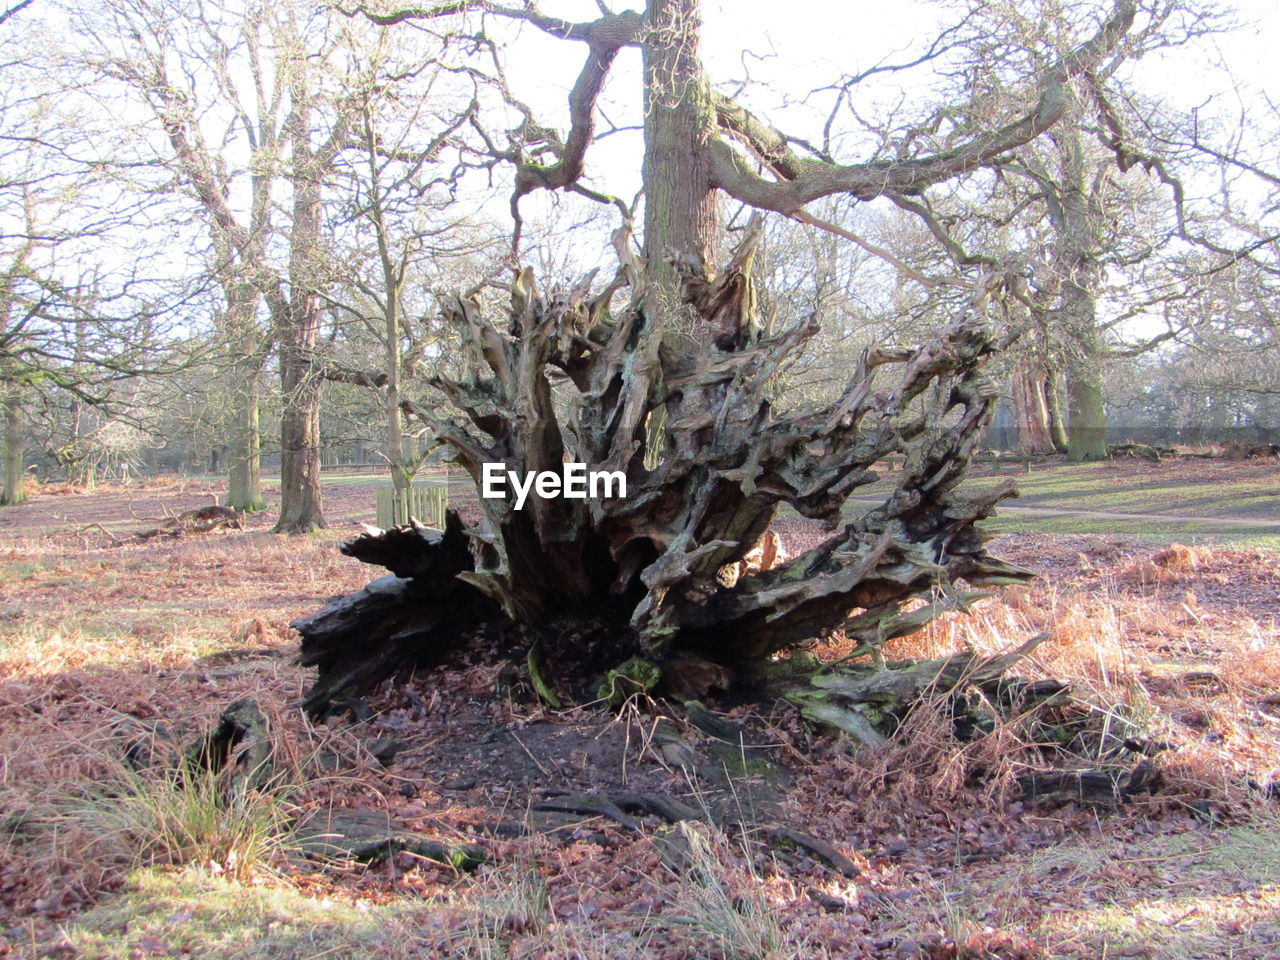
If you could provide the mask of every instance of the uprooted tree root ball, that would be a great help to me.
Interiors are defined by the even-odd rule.
[[[1006,485],[969,498],[956,493],[997,393],[982,368],[997,347],[994,327],[973,309],[920,349],[878,348],[865,352],[837,399],[820,407],[779,415],[773,410],[774,373],[815,330],[807,324],[772,338],[755,332],[749,267],[756,237],[749,236],[716,282],[686,278],[688,305],[709,328],[743,331],[688,352],[649,318],[641,295],[611,313],[616,285],[591,296],[587,280],[572,290],[541,296],[527,270],[519,275],[504,322],[488,320],[475,301],[458,301],[448,313],[478,372],[464,380],[434,379],[433,385],[462,416],[446,419],[408,402],[480,488],[486,462],[527,474],[556,470],[566,461],[626,475],[625,498],[531,497],[519,510],[511,497],[482,497],[480,522],[468,524],[451,512],[441,532],[412,524],[358,537],[342,547],[349,556],[388,568],[392,574],[294,624],[302,636],[302,661],[319,669],[305,708],[320,717],[365,695],[383,680],[436,664],[466,633],[487,627],[512,638],[512,655],[525,656],[534,682],[553,698],[583,684],[592,691],[620,683],[640,691],[678,688],[687,698],[710,690],[791,692],[810,717],[851,730],[866,723],[836,704],[829,670],[820,680],[790,666],[780,689],[774,661],[837,629],[868,651],[972,600],[968,586],[1025,582],[1029,572],[988,555],[976,525],[1010,489]],[[783,506],[829,525],[834,534],[814,548],[746,576],[735,574]],[[842,514],[853,492],[879,479],[874,466],[893,454],[906,460],[883,504],[848,521]]]

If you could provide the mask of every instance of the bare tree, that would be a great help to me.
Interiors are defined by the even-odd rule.
[[[149,204],[121,191],[95,191],[96,180],[109,165],[97,153],[101,131],[79,105],[66,103],[66,84],[47,70],[32,51],[39,47],[39,33],[26,37],[3,36],[5,63],[0,69],[0,283],[0,396],[4,409],[3,504],[16,504],[24,500],[25,452],[33,409],[65,399],[73,409],[97,408],[120,418],[122,384],[143,375],[177,369],[182,361],[166,350],[175,308],[187,296],[180,283],[170,283],[152,258],[129,237],[139,227],[151,227]],[[64,445],[63,466],[74,475],[82,458]]]
[[[281,424],[281,507],[277,532],[300,532],[324,525],[320,479],[319,403],[324,379],[317,365],[317,339],[321,317],[321,293],[326,278],[323,193],[337,156],[347,143],[351,115],[342,85],[342,40],[329,29],[332,14],[296,4],[247,4],[231,10],[208,10],[193,18],[185,8],[119,0],[101,18],[81,17],[80,27],[97,42],[85,57],[132,90],[149,107],[162,128],[169,155],[184,188],[200,205],[212,242],[216,275],[227,299],[223,319],[232,360],[237,411],[232,460],[232,505],[249,509],[261,506],[257,462],[257,392],[262,364],[273,341],[278,351],[283,398]],[[243,169],[230,168],[223,159],[221,144],[241,145],[246,159]],[[259,302],[265,306],[271,328],[265,332],[258,320]],[[281,206],[288,210],[287,223],[276,222]],[[288,187],[287,199],[275,195]]]
[[[217,319],[228,373],[231,408],[228,505],[245,513],[265,508],[261,487],[259,410],[262,370],[273,339],[259,316],[265,290],[278,301],[283,295],[267,255],[285,138],[282,130],[285,93],[270,53],[271,44],[262,10],[251,7],[187,21],[176,7],[120,1],[93,18],[82,16],[74,21],[92,42],[83,55],[89,66],[126,85],[152,112],[161,127],[169,153],[155,159],[174,170],[179,188],[202,209],[211,248],[209,272],[221,289],[224,302]],[[136,140],[144,149],[156,142],[144,128]],[[243,210],[235,205],[244,180],[249,181]],[[231,146],[244,149],[243,165],[233,164]],[[118,87],[103,91],[105,98],[118,95]]]
[[[421,452],[410,454],[403,407],[406,382],[438,357],[443,332],[439,323],[413,321],[433,311],[433,288],[447,272],[445,264],[464,259],[468,262],[497,236],[496,228],[468,224],[455,210],[455,196],[467,165],[463,160],[466,132],[478,109],[476,81],[463,73],[461,85],[454,82],[458,75],[442,62],[443,42],[433,40],[413,46],[383,27],[363,42],[357,67],[359,93],[354,95],[348,145],[335,170],[334,221],[346,228],[332,266],[332,287],[325,295],[350,347],[371,340],[375,346],[372,368],[326,356],[325,377],[379,390],[383,415],[383,448],[397,496],[403,496],[422,460]],[[414,97],[404,97],[393,77],[414,75],[422,88]]]

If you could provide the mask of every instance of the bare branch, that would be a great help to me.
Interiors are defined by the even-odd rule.
[[[324,379],[333,382],[340,382],[372,388],[381,388],[385,386],[388,380],[388,375],[384,372],[374,369],[358,370],[329,363],[318,367],[316,373]]]
[[[844,192],[866,201],[881,196],[909,196],[938,181],[974,170],[1047,131],[1060,119],[1067,105],[1067,81],[1087,71],[1114,48],[1132,25],[1136,10],[1133,0],[1116,0],[1113,12],[1093,37],[1068,54],[1044,76],[1038,101],[1032,110],[1017,120],[976,137],[956,148],[920,158],[838,166],[795,156],[789,149],[779,154],[777,137],[766,136],[767,127],[739,122],[739,135],[768,148],[769,167],[792,172],[784,181],[769,180],[755,174],[741,156],[722,140],[710,143],[713,182],[744,203],[792,215],[813,199]]]
[[[585,42],[592,45],[619,47],[638,44],[642,25],[642,16],[633,10],[610,14],[601,5],[602,17],[594,21],[576,22],[545,15],[531,6],[523,8],[503,7],[484,0],[461,0],[457,2],[440,4],[433,7],[409,8],[380,15],[360,6],[353,10],[341,9],[345,16],[363,15],[373,22],[382,25],[392,25],[411,20],[436,19],[468,11],[479,11],[497,16],[526,22],[549,34],[560,38]]]
[[[837,225],[802,210],[792,215],[795,220],[821,229],[846,239],[870,253],[888,262],[904,275],[927,287],[948,286],[970,286],[965,281],[951,278],[934,278],[921,273],[888,251]]]
[[[19,0],[21,1],[1,13],[0,14],[0,25],[1,25],[30,5],[34,0]]]

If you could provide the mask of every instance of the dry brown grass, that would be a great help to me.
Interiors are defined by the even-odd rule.
[[[1280,691],[1280,622],[1252,615],[1240,608],[1214,609],[1201,605],[1186,578],[1214,571],[1215,553],[1175,546],[1122,569],[1119,575],[1098,577],[1085,589],[1045,583],[1005,590],[999,597],[980,602],[969,615],[956,615],[936,622],[917,635],[890,642],[885,651],[888,658],[941,657],[966,649],[993,654],[1043,630],[1050,635],[1019,668],[1029,678],[1068,678],[1080,702],[1104,712],[1122,705],[1132,734],[1170,741],[1178,748],[1169,758],[1173,776],[1237,798],[1247,774],[1269,780],[1280,771],[1280,709],[1264,701]],[[1155,570],[1175,572],[1173,587],[1150,579],[1137,588],[1128,573],[1145,563]]]
[[[1051,554],[1053,579],[1008,591],[887,646],[888,657],[939,657],[966,649],[994,655],[1044,630],[1051,635],[1022,666],[1024,676],[1069,678],[1075,691],[1074,717],[1105,744],[1135,736],[1168,742],[1162,794],[1118,811],[1022,808],[1013,778],[1045,755],[1024,726],[1010,723],[962,743],[941,704],[926,705],[907,717],[900,746],[856,757],[816,740],[808,748],[829,762],[807,765],[800,750],[791,754],[800,781],[787,802],[790,813],[860,862],[865,874],[853,882],[782,863],[721,833],[693,834],[705,855],[700,876],[672,877],[650,839],[604,827],[606,842],[554,845],[535,837],[501,845],[499,866],[473,879],[419,864],[236,880],[205,865],[130,872],[135,865],[192,859],[186,854],[131,858],[103,848],[101,823],[68,815],[67,801],[119,774],[114,723],[125,717],[199,730],[231,699],[253,695],[271,714],[283,754],[297,760],[348,735],[345,725],[312,731],[295,709],[308,675],[290,663],[289,619],[365,582],[372,571],[336,553],[332,540],[272,537],[256,527],[173,542],[115,546],[76,517],[44,533],[7,529],[0,538],[0,889],[8,906],[0,924],[28,925],[34,957],[62,942],[66,956],[122,957],[184,949],[208,957],[413,956],[631,957],[911,955],[1021,957],[1086,957],[1148,937],[1158,957],[1190,944],[1205,957],[1232,957],[1232,938],[1266,933],[1276,894],[1264,876],[1242,883],[1227,860],[1266,848],[1277,829],[1271,820],[1248,821],[1264,805],[1247,781],[1268,782],[1280,772],[1280,705],[1280,627],[1267,609],[1279,582],[1267,562],[1230,551],[1125,549],[1106,545]],[[400,810],[394,779],[366,758],[333,784],[317,783],[289,802],[349,802]],[[468,814],[427,785],[413,817],[444,830]],[[1211,816],[1254,832],[1215,847]],[[201,658],[241,647],[287,654],[217,661]],[[810,895],[814,889],[848,907],[827,915]],[[1159,925],[1195,931],[1195,939],[1156,938]],[[795,721],[778,738],[801,745],[808,736]],[[90,500],[72,492],[56,502]]]

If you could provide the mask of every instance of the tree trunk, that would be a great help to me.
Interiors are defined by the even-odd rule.
[[[1054,452],[1050,431],[1050,417],[1047,393],[1047,378],[1042,366],[1032,358],[1024,357],[1015,368],[1013,375],[1013,398],[1018,428],[1018,452],[1031,455],[1042,455]]]
[[[314,361],[320,318],[319,297],[315,287],[322,254],[320,245],[322,216],[320,176],[323,170],[311,145],[311,92],[300,70],[293,87],[294,102],[288,124],[292,151],[293,221],[290,237],[290,294],[283,318],[278,335],[283,406],[281,424],[281,509],[275,532],[302,533],[327,526],[322,507],[320,444],[320,405],[323,383]]]
[[[1079,346],[1081,356],[1075,357],[1068,378],[1069,410],[1069,442],[1067,454],[1069,459],[1076,462],[1108,459],[1106,417],[1100,367],[1101,359],[1096,355],[1094,343],[1087,341]]]
[[[0,505],[15,505],[26,501],[24,461],[24,426],[22,416],[22,397],[20,388],[15,381],[0,383],[0,392],[4,399],[4,457],[3,488],[0,492]]]
[[[1061,376],[1056,369],[1049,369],[1046,387],[1048,403],[1050,439],[1055,452],[1064,453],[1068,450],[1069,440],[1066,418],[1064,414],[1061,392]]]
[[[714,111],[699,54],[701,26],[697,0],[650,0],[646,13],[646,40],[643,47],[646,122],[644,128],[645,235],[646,278],[653,301],[650,308],[672,332],[699,339],[692,327],[699,320],[684,307],[682,278],[674,261],[679,258],[693,274],[705,277],[714,259],[717,219],[707,146],[714,132]]]
[[[1097,259],[1099,242],[1096,224],[1100,218],[1092,206],[1092,190],[1087,180],[1081,134],[1074,130],[1057,141],[1062,156],[1063,182],[1059,192],[1055,244],[1055,261],[1061,275],[1060,313],[1062,329],[1070,346],[1067,360],[1069,435],[1067,457],[1074,462],[1107,459],[1107,433],[1101,374],[1102,352],[1101,335],[1097,326],[1096,292],[1101,278],[1101,269]]]
[[[229,485],[226,505],[242,514],[260,511],[266,507],[261,489],[260,468],[259,394],[262,361],[260,356],[250,356],[232,365],[232,428],[228,452]]]
[[[260,437],[259,416],[260,388],[265,349],[258,319],[261,292],[253,283],[233,274],[224,278],[222,284],[227,306],[222,331],[228,354],[227,363],[230,375],[231,423],[228,447],[228,487],[227,506],[243,514],[266,509],[260,482]],[[218,241],[216,246],[221,260],[231,269],[232,247],[221,234],[216,234]]]
[[[298,297],[293,317],[280,336],[280,369],[283,403],[281,421],[281,508],[275,531],[285,533],[303,533],[326,526],[322,507],[319,418],[322,380],[315,370],[312,360],[318,326],[318,307],[314,294],[304,294]]]
[[[386,448],[393,487],[397,496],[403,496],[410,486],[413,473],[408,464],[401,406],[402,400],[399,371],[399,350],[394,350],[395,356],[388,356],[389,368],[385,399]]]
[[[395,498],[403,498],[410,485],[414,471],[409,468],[404,434],[401,385],[404,362],[402,354],[401,295],[406,275],[406,262],[395,259],[384,213],[381,158],[377,148],[378,140],[372,115],[367,104],[363,114],[363,133],[369,171],[368,215],[373,225],[382,277],[382,299],[383,317],[382,342],[386,377],[384,403],[385,446]]]

